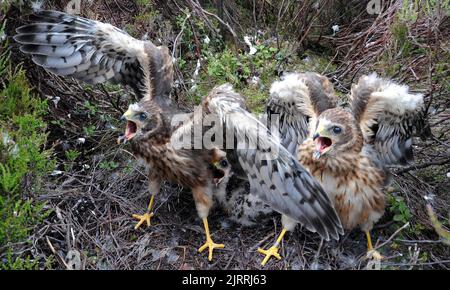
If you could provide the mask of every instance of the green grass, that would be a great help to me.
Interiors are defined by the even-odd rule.
[[[329,63],[329,60],[325,57],[319,56],[311,52],[306,52],[302,58],[296,55],[288,54],[287,48],[279,50],[273,46],[269,45],[257,45],[257,51],[253,56],[243,52],[234,52],[231,48],[226,48],[222,51],[218,52],[204,51],[206,61],[203,65],[205,69],[200,72],[198,87],[191,97],[189,101],[194,104],[198,104],[203,96],[207,94],[214,86],[228,82],[232,84],[234,88],[246,98],[247,104],[252,112],[258,113],[262,112],[269,96],[269,90],[272,83],[277,80],[276,71],[278,62],[283,59],[289,58],[289,65],[284,68],[287,71],[293,71],[302,72],[309,71],[321,73],[334,70],[335,66]],[[249,83],[253,76],[258,76],[261,83],[253,85]]]
[[[37,202],[31,197],[42,191],[42,178],[53,169],[55,164],[50,157],[50,151],[43,148],[47,138],[46,125],[42,118],[47,111],[47,103],[32,94],[24,72],[20,66],[12,66],[9,60],[9,53],[5,42],[0,49],[0,176],[0,247],[6,246],[6,256],[1,257],[7,261],[0,265],[0,269],[34,269],[38,263],[33,258],[23,254],[13,255],[13,250],[10,244],[26,242],[34,227],[45,219],[50,212],[44,209],[45,203]],[[25,177],[32,181],[25,189],[23,181]]]

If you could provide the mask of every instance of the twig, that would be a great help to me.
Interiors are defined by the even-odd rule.
[[[213,13],[207,12],[209,11],[204,10],[198,2],[191,1],[192,4],[203,13],[205,14],[213,17],[229,30],[229,31],[233,36],[236,40],[238,38],[236,33],[235,32],[228,23],[224,22],[220,17]]]
[[[61,257],[59,253],[57,253],[55,249],[49,239],[47,235],[46,237],[46,241],[49,246],[50,249],[54,255],[58,257],[61,262],[63,263],[66,268],[66,269],[70,269],[69,265],[65,262],[65,260]]]
[[[183,33],[185,28],[185,24],[187,20],[191,17],[191,13],[187,14],[185,19],[183,21],[181,26],[181,30],[176,37],[173,44],[172,57],[174,60],[175,58],[175,54],[177,46],[177,43],[179,39]]]
[[[409,222],[406,223],[400,228],[395,231],[386,241],[379,245],[374,248],[374,250],[376,250],[384,246],[390,242],[394,237],[404,229],[409,226]]]
[[[447,159],[436,161],[432,161],[417,165],[412,165],[396,172],[396,174],[398,174],[399,175],[409,171],[414,170],[426,168],[430,166],[438,165],[442,165],[449,164],[450,162],[450,158],[447,158]]]

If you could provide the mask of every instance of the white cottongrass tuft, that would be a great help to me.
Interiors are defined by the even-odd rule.
[[[58,96],[51,96],[47,95],[47,99],[51,100],[54,103],[55,107],[56,109],[57,107],[57,106],[61,98]]]
[[[253,76],[251,80],[251,84],[256,85],[260,84],[261,83],[261,79],[257,76]]]
[[[7,37],[5,32],[4,31],[0,31],[0,43],[4,41],[6,38]]]
[[[61,175],[63,172],[64,171],[59,170],[55,170],[50,174],[53,176]]]
[[[333,30],[333,35],[335,35],[338,31],[339,33],[339,25],[334,25],[330,28]]]
[[[256,47],[251,43],[252,38],[249,36],[244,36],[244,42],[248,45],[250,50],[249,53],[250,55],[254,55],[257,51]]]
[[[31,2],[31,7],[33,11],[33,12],[37,12],[41,11],[43,6],[44,2],[43,0],[38,0]]]
[[[195,79],[199,74],[200,69],[201,67],[201,63],[199,58],[197,61],[196,68],[194,72],[193,77]],[[192,80],[190,81],[194,82],[194,80]]]

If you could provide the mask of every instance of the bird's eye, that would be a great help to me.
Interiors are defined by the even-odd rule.
[[[139,118],[142,122],[143,121],[147,119],[147,114],[145,113],[140,113]]]
[[[228,161],[226,160],[221,160],[220,162],[220,166],[223,168],[228,166]]]
[[[336,126],[334,126],[332,130],[333,130],[333,133],[338,134],[339,134],[343,131],[342,130],[340,127]]]

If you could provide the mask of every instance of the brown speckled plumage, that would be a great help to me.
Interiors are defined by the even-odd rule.
[[[333,201],[345,229],[352,229],[358,226],[365,231],[370,230],[375,222],[383,215],[385,203],[384,186],[389,182],[389,173],[386,166],[392,164],[404,164],[412,153],[411,136],[413,127],[412,120],[419,117],[422,104],[422,96],[410,94],[406,86],[401,86],[373,75],[361,77],[357,85],[353,85],[351,94],[352,106],[350,111],[337,106],[328,81],[323,81],[324,77],[313,74],[293,74],[272,86],[270,103],[282,104],[285,99],[294,100],[299,108],[296,119],[309,118],[310,123],[301,129],[309,131],[309,135],[298,143],[297,155],[300,162],[322,185]],[[320,138],[319,129],[333,142],[328,152],[317,156],[317,144],[313,140],[313,134]],[[310,83],[321,83],[323,92],[319,94],[320,89],[317,85],[312,90]],[[336,126],[341,129],[337,135],[332,131]],[[304,89],[305,83],[309,90]],[[290,113],[290,108],[284,110]],[[282,109],[278,111],[284,113]]]

